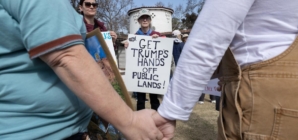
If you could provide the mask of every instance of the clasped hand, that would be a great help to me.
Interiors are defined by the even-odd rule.
[[[175,125],[175,121],[171,121],[163,118],[163,117],[159,115],[159,113],[153,110],[152,110],[147,109],[139,111],[135,111],[132,118],[131,123],[124,128],[123,129],[119,129],[124,135],[128,140],[168,140],[172,139],[174,135]]]

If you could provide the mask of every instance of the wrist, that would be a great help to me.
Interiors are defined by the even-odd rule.
[[[171,120],[166,118],[162,116],[157,112],[156,111],[157,116],[158,116],[161,123],[164,123],[172,121],[177,121],[175,120]]]
[[[119,118],[118,123],[117,121],[115,125],[114,125],[120,132],[125,133],[126,130],[132,126],[135,119],[135,116],[133,111],[132,111],[128,106],[124,112],[123,110],[123,116],[122,114],[120,118],[119,116],[116,118]]]

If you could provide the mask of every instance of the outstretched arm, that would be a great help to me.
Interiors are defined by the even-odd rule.
[[[72,47],[58,51],[57,51],[41,56],[41,59],[49,65],[66,85],[80,98],[89,106],[100,116],[107,121],[113,124],[117,128],[129,139],[139,139],[148,138],[152,139],[157,137],[161,138],[162,136],[161,132],[157,129],[151,117],[155,111],[145,110],[141,112],[133,112],[125,103],[116,92],[111,85],[100,68],[89,54],[83,45],[77,45]]]
[[[145,139],[161,139],[162,135],[155,125],[151,116],[156,112],[152,110],[146,110],[139,112],[133,112],[124,102],[114,90],[100,68],[89,54],[83,45],[84,41],[82,37],[86,34],[86,29],[81,18],[67,0],[53,0],[49,1],[33,0],[28,1],[20,0],[1,0],[0,2],[2,7],[11,17],[15,21],[14,24],[19,27],[22,37],[21,39],[30,56],[31,59],[36,59],[41,58],[45,63],[49,65],[58,76],[68,87],[70,89],[101,117],[111,123],[124,134],[127,139],[134,139],[138,140]]]

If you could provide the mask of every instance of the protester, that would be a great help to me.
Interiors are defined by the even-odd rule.
[[[142,35],[151,36],[154,38],[156,38],[160,36],[160,33],[152,30],[151,19],[151,15],[149,10],[147,9],[140,9],[138,17],[138,21],[141,27],[139,29],[136,33],[136,35]],[[137,92],[137,110],[140,110],[145,109],[146,93]],[[158,99],[158,95],[156,94],[149,94],[151,107],[152,109],[157,110],[158,106],[159,108],[160,103]]]
[[[186,43],[188,36],[188,34],[183,34],[182,37],[182,42],[185,43]]]
[[[84,133],[91,117],[92,113],[91,109],[122,132],[127,139],[162,139],[162,134],[155,125],[151,117],[155,111],[153,110],[145,110],[138,112],[133,112],[119,96],[110,84],[101,70],[85,48],[84,43],[84,38],[86,34],[86,28],[81,16],[73,9],[68,0],[29,0],[25,1],[17,0],[0,0],[0,25],[1,29],[0,36],[0,117],[0,140],[23,140],[42,139],[57,140],[69,138],[70,139],[82,139],[87,137]]]
[[[198,103],[200,104],[204,104],[205,95],[206,94],[202,93],[199,99]],[[209,95],[209,96],[211,103],[215,103],[214,104],[216,103],[216,100],[215,96],[211,95]]]
[[[100,20],[95,19],[96,13],[98,6],[98,4],[96,0],[80,0],[79,4],[79,8],[84,18],[83,19],[86,26],[88,32],[89,32],[97,28],[98,28],[102,31],[107,31],[107,29],[104,25],[104,23],[99,21]],[[117,34],[113,31],[109,31],[113,42],[115,47],[115,43],[117,38]]]
[[[104,23],[100,21],[95,18],[98,6],[98,4],[96,0],[80,0],[79,3],[79,8],[81,12],[80,12],[83,16],[83,20],[85,24],[88,33],[89,32],[90,32],[97,28],[101,29],[99,30],[106,33],[107,29],[104,25]],[[103,139],[106,137],[102,135],[101,136],[98,134],[102,134],[100,128],[101,127],[92,127],[90,126],[97,125],[101,125],[98,123],[102,123],[103,121],[102,119],[95,114],[93,114],[90,122],[88,126],[88,133],[90,138],[99,139]],[[102,68],[103,72],[107,75],[113,71],[107,67],[105,67],[105,64],[101,61],[99,62],[98,63],[101,68]],[[110,35],[111,35],[115,50],[117,49],[115,44],[116,38],[117,40],[117,35],[114,31],[110,31]]]
[[[220,68],[222,75],[220,79],[222,84],[222,101],[218,126],[218,139],[222,140],[273,139],[286,139],[290,140],[297,139],[297,122],[298,106],[297,101],[298,79],[296,78],[298,66],[298,40],[295,39],[298,33],[298,8],[297,10],[298,1],[286,1],[272,0],[268,1],[260,0],[247,0],[243,1],[235,0],[224,1],[220,0],[206,0],[205,4],[192,29],[180,58],[168,91],[158,111],[161,116],[156,114],[155,119],[159,121],[158,126],[169,126],[162,132],[170,138],[173,134],[173,124],[174,120],[188,120],[193,108],[214,71],[222,60]]]
[[[173,50],[173,54],[175,65],[177,66],[178,61],[183,48],[184,44],[181,39],[182,37],[182,35],[180,31],[179,30],[175,30],[172,32],[172,36],[175,37],[174,41]]]

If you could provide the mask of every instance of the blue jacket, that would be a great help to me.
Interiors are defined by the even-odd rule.
[[[175,65],[177,66],[178,61],[181,53],[184,46],[184,44],[181,40],[177,39],[174,40],[173,50],[173,54]]]

